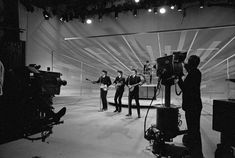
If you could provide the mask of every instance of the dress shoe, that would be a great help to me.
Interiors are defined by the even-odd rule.
[[[132,115],[128,114],[126,116],[128,117]]]
[[[118,110],[114,110],[113,112],[116,113],[114,112],[118,112]]]

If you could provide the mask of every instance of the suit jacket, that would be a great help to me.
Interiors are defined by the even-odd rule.
[[[202,105],[200,89],[201,79],[201,72],[197,69],[193,69],[191,70],[190,70],[184,81],[181,78],[179,81],[179,87],[181,88],[182,92],[182,106],[183,110],[187,111],[188,110],[200,110],[202,109]]]
[[[113,83],[118,84],[119,82],[120,86],[117,87],[117,90],[123,91],[122,90],[124,91],[125,83],[125,79],[126,78],[122,77],[117,76],[114,81]]]
[[[111,85],[111,80],[109,76],[102,76],[95,82],[98,83],[99,83],[109,86]]]
[[[141,78],[138,76],[137,75],[133,76],[132,75],[128,77],[126,81],[126,85],[128,86],[129,85],[133,85],[141,82]],[[131,92],[135,93],[139,93],[139,86],[137,86],[139,85],[135,86],[133,91]]]

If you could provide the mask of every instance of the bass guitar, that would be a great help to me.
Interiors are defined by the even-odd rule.
[[[130,92],[132,92],[136,86],[140,85],[142,83],[136,83],[138,84],[128,85],[128,87]]]
[[[100,88],[104,90],[105,91],[109,90],[108,89],[108,86],[105,84],[100,83]],[[95,81],[89,80],[91,79],[86,78],[86,80],[91,82],[91,83],[95,84]]]
[[[123,82],[119,82],[115,84],[115,88],[117,89],[121,87],[123,84]]]

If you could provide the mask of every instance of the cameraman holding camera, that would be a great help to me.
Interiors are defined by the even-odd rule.
[[[188,74],[187,75],[184,82],[180,76],[179,79],[178,84],[182,91],[182,109],[185,111],[186,125],[187,123],[188,133],[187,137],[185,137],[186,141],[186,145],[189,149],[191,158],[203,158],[202,147],[200,129],[200,118],[202,107],[201,95],[200,91],[201,77],[201,73],[199,69],[198,70],[198,66],[200,62],[200,58],[195,55],[189,56],[188,63],[183,64]]]

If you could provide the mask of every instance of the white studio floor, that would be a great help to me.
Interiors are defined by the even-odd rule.
[[[147,149],[149,145],[148,141],[144,139],[143,125],[144,121],[144,117],[146,113],[146,109],[141,109],[141,114],[142,118],[138,119],[136,109],[133,109],[133,114],[132,118],[126,118],[127,108],[123,108],[122,113],[119,114],[113,113],[114,107],[110,105],[108,111],[104,112],[98,112],[99,106],[99,98],[63,97],[56,97],[54,103],[55,110],[57,110],[64,106],[67,106],[67,114],[63,117],[64,123],[53,128],[53,133],[45,142],[37,141],[32,142],[28,140],[22,139],[4,144],[0,146],[0,157],[3,158],[155,158],[155,156]],[[201,130],[203,146],[203,150],[205,158],[213,158],[217,143],[219,143],[219,133],[212,130],[212,116],[203,111],[201,119]],[[155,123],[156,117],[156,111],[151,108],[147,123],[147,127]],[[174,139],[174,143],[181,143],[181,136],[179,136]],[[181,128],[185,129],[185,119],[182,111],[181,111],[183,124]]]

